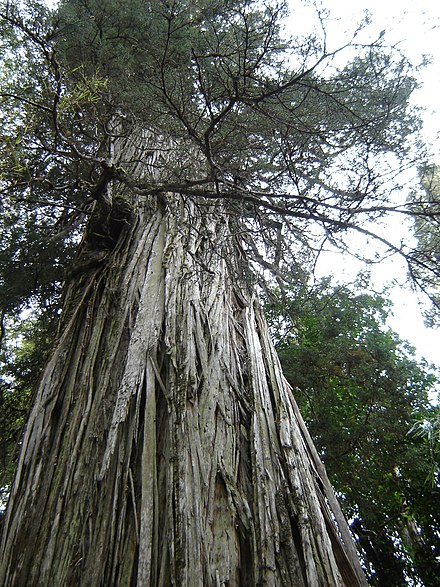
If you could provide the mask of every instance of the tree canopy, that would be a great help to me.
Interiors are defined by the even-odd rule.
[[[31,255],[32,271],[43,284],[46,276],[36,266],[44,249],[55,267],[66,256],[69,239],[87,215],[92,201],[102,199],[105,185],[114,180],[136,191],[140,198],[174,191],[188,198],[223,198],[244,239],[245,253],[279,274],[286,274],[296,255],[315,254],[329,241],[345,246],[345,236],[353,229],[381,243],[384,255],[391,251],[405,255],[411,269],[423,261],[411,252],[411,243],[390,243],[373,224],[388,214],[430,216],[434,213],[394,196],[402,186],[400,174],[417,155],[411,149],[419,122],[408,101],[416,84],[410,64],[381,37],[365,46],[357,39],[358,31],[339,49],[328,48],[323,17],[321,33],[287,35],[282,26],[286,8],[282,3],[153,1],[149,2],[68,0],[52,13],[40,2],[31,2],[26,8],[9,1],[3,4],[3,34],[9,46],[3,50],[2,118],[3,138],[2,190],[10,224],[23,225],[22,249],[30,250],[32,237],[39,254]],[[144,162],[125,164],[114,159],[115,145],[125,140],[134,147],[133,128],[145,146]]]
[[[416,361],[413,354],[414,350],[384,325],[391,306],[383,296],[363,293],[364,284],[356,291],[324,280],[311,290],[303,286],[272,301],[267,308],[285,375],[295,390],[301,410],[359,542],[372,585],[402,585],[407,580],[433,587],[438,579],[438,542],[439,522],[436,505],[440,495],[438,454],[413,431],[435,416],[436,410],[431,402],[438,389],[438,377],[433,367]]]
[[[429,324],[438,326],[438,314],[435,310],[438,306],[438,295],[439,279],[437,273],[431,269],[438,266],[440,257],[439,214],[438,208],[440,199],[440,171],[438,165],[432,164],[425,164],[420,169],[420,178],[422,189],[420,194],[412,194],[409,198],[411,205],[415,207],[417,212],[421,211],[422,215],[414,214],[414,230],[417,243],[413,255],[418,261],[412,272],[413,278],[421,284],[423,290],[427,291],[434,302],[434,306],[426,312]]]

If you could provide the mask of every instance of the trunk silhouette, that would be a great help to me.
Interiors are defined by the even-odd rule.
[[[59,339],[41,382],[27,426],[5,523],[0,581],[1,585],[117,586],[276,585],[300,586],[333,585],[366,585],[352,539],[282,372],[252,285],[252,281],[234,221],[225,201],[197,199],[177,194],[141,198],[127,192],[119,195],[110,181],[106,195],[96,205],[66,287]]]

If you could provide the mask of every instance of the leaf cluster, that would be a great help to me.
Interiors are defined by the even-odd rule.
[[[417,262],[411,267],[412,278],[421,285],[421,288],[428,292],[434,303],[432,308],[427,312],[427,321],[432,325],[438,325],[439,318],[438,311],[440,304],[440,297],[438,291],[440,280],[440,188],[440,171],[438,165],[426,164],[420,168],[419,172],[422,189],[410,195],[409,202],[414,212],[413,220],[415,236],[417,240],[417,244],[411,256]]]
[[[36,1],[24,7],[18,2],[3,1],[1,11],[4,46],[1,69],[5,82],[0,113],[5,142],[0,157],[1,190],[13,205],[53,206],[54,225],[61,231],[81,227],[104,184],[118,184],[118,191],[135,193],[140,200],[173,192],[202,204],[211,198],[222,198],[238,233],[246,235],[242,243],[243,252],[279,275],[287,272],[299,250],[315,255],[329,242],[345,247],[348,233],[354,230],[381,243],[384,252],[400,252],[410,263],[419,263],[406,244],[389,242],[370,223],[391,213],[409,216],[414,210],[395,203],[394,193],[400,189],[399,174],[412,162],[411,139],[419,123],[408,102],[415,84],[410,64],[395,50],[386,46],[382,36],[365,46],[358,41],[359,30],[341,48],[329,50],[322,16],[322,34],[300,32],[288,39],[282,29],[286,8],[283,3],[246,0],[151,1],[135,0],[64,0],[54,13]]]
[[[434,409],[429,399],[438,387],[438,378],[433,368],[414,359],[413,350],[384,324],[391,307],[385,297],[351,290],[344,286],[334,286],[325,279],[312,291],[305,288],[281,296],[269,306],[269,316],[278,344],[278,350],[285,375],[294,389],[303,415],[324,462],[363,552],[365,565],[372,584],[403,584],[407,578],[422,580],[424,585],[434,585],[437,569],[439,519],[435,505],[439,496],[438,474],[427,482],[435,457],[438,472],[438,453],[434,456],[428,442],[410,432],[416,420],[422,421],[433,416]]]
[[[56,321],[54,312],[48,308],[37,316],[29,317],[25,320],[7,320],[8,324],[3,323],[3,327],[7,327],[9,337],[3,343],[0,353],[0,508],[3,509],[6,503],[15,470],[16,462],[24,425],[26,421],[35,385],[40,379],[43,367],[46,362],[56,334]]]
[[[73,90],[83,79],[100,80],[99,98],[78,109],[77,118],[95,122],[95,130],[84,131],[84,122],[78,123],[70,134],[58,111],[59,126],[72,151],[100,165],[119,136],[131,136],[141,129],[149,129],[149,139],[144,135],[144,152],[160,149],[168,155],[150,171],[133,174],[131,163],[109,161],[116,179],[142,195],[176,192],[199,201],[223,197],[237,224],[236,231],[247,235],[242,246],[250,258],[261,261],[261,250],[265,248],[266,268],[270,266],[277,275],[287,272],[297,251],[307,249],[311,255],[318,254],[328,243],[347,249],[347,237],[354,230],[381,246],[381,254],[398,253],[406,259],[410,275],[423,287],[416,268],[425,264],[410,243],[387,238],[376,222],[390,215],[424,218],[432,213],[402,202],[403,172],[424,155],[419,144],[415,152],[413,135],[420,128],[417,114],[408,104],[416,84],[409,62],[396,50],[386,46],[383,36],[364,46],[358,39],[361,27],[346,44],[332,51],[328,48],[324,18],[321,14],[322,34],[298,32],[290,40],[281,32],[286,5],[275,2],[183,0],[143,2],[80,0],[64,0],[55,18],[55,48],[68,102]],[[171,140],[164,147],[163,136]],[[84,132],[89,139],[85,148]]]

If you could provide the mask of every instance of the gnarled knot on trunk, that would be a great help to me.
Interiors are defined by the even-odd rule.
[[[110,205],[103,201],[96,201],[90,217],[88,223],[83,241],[73,265],[67,273],[67,278],[74,277],[96,269],[104,264],[108,257],[110,252],[115,248],[124,229],[134,224],[135,214],[132,204],[125,198],[121,196],[114,196]]]
[[[106,201],[102,200],[96,202],[88,223],[85,235],[84,242],[85,248],[92,250],[111,250],[115,247],[122,232],[125,227],[133,225],[134,217],[134,210],[132,205],[127,199],[122,196],[114,196],[110,204]]]

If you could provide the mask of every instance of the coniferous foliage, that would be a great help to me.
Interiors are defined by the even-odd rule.
[[[372,238],[371,221],[392,212],[405,215],[414,212],[414,207],[396,206],[392,193],[400,188],[399,169],[408,165],[410,143],[406,140],[419,126],[407,103],[415,84],[409,63],[379,39],[366,46],[358,41],[359,30],[341,49],[328,48],[325,34],[285,38],[280,32],[285,6],[278,3],[258,5],[250,1],[223,2],[95,2],[91,0],[68,0],[53,14],[37,1],[24,7],[9,1],[3,4],[3,35],[8,45],[2,64],[3,192],[9,223],[17,224],[17,213],[28,215],[20,222],[44,232],[35,237],[55,262],[64,264],[69,233],[82,226],[93,202],[100,199],[107,182],[115,180],[144,197],[173,190],[200,198],[223,198],[237,219],[237,230],[246,233],[245,252],[284,272],[292,263],[292,252],[318,251],[328,239],[346,247],[345,237],[353,228]],[[120,165],[114,158],[115,143],[123,138],[133,141],[133,129],[150,133],[144,164],[155,174],[140,177],[134,161]],[[378,233],[384,251],[399,252],[417,266],[418,258],[405,243],[389,243]],[[158,136],[167,138],[160,150],[167,158],[157,159]],[[355,58],[348,58],[350,47],[356,50]]]
[[[432,307],[426,311],[427,320],[431,325],[438,326],[438,317],[439,298],[438,294],[439,278],[437,270],[439,266],[440,256],[439,222],[440,214],[440,177],[438,165],[427,164],[422,166],[419,172],[422,189],[420,193],[411,194],[409,201],[414,212],[414,230],[417,241],[417,246],[412,254],[417,263],[412,270],[412,276],[430,296],[434,303]]]
[[[267,306],[267,314],[273,330],[284,373],[295,390],[301,411],[323,460],[362,550],[371,585],[402,585],[407,580],[433,587],[438,579],[438,545],[439,523],[436,504],[440,496],[438,453],[433,453],[430,444],[413,433],[415,422],[428,422],[437,411],[430,402],[438,389],[438,374],[434,367],[416,361],[411,347],[384,325],[391,308],[385,297],[361,292],[364,286],[355,290],[323,280],[311,290],[304,285],[279,297]]]
[[[320,226],[324,234],[337,236],[388,210],[392,181],[386,181],[380,153],[392,153],[402,160],[407,153],[406,139],[418,125],[408,109],[408,99],[415,85],[409,64],[398,55],[388,54],[382,38],[368,46],[357,46],[358,55],[339,70],[333,63],[336,56],[343,60],[343,49],[330,50],[323,39],[313,36],[284,40],[280,35],[280,20],[285,7],[275,4],[258,7],[251,2],[212,3],[120,2],[64,1],[55,16],[35,15],[33,4],[26,16],[8,2],[5,13],[9,36],[15,35],[16,54],[26,52],[28,84],[14,76],[2,98],[13,105],[17,120],[7,126],[16,138],[20,120],[27,119],[20,143],[34,146],[17,167],[25,182],[31,176],[34,193],[60,193],[62,204],[83,208],[106,175],[137,189],[139,194],[158,193],[174,187],[200,197],[223,197],[235,211],[245,206],[245,218],[251,212],[269,242],[277,242],[276,220],[283,217],[285,239],[291,233],[314,246],[317,236],[308,226]],[[140,181],[130,176],[134,170],[112,162],[108,144],[118,136],[129,136],[133,128],[144,128],[173,140],[164,147],[170,157],[165,174],[161,163],[150,161],[151,167],[163,169],[153,180]]]
[[[237,223],[237,232],[246,235],[242,244],[245,253],[276,273],[287,273],[296,256],[304,261],[329,241],[346,248],[345,238],[353,228],[373,238],[371,221],[391,212],[433,217],[432,209],[396,206],[391,193],[399,188],[399,164],[383,163],[383,153],[392,153],[406,168],[410,143],[405,140],[419,125],[407,104],[415,84],[409,64],[397,53],[388,52],[382,37],[367,46],[357,43],[358,30],[344,48],[328,49],[325,35],[296,36],[289,40],[281,35],[281,19],[286,11],[284,4],[257,5],[251,2],[95,2],[91,0],[69,0],[52,13],[41,3],[3,3],[2,110],[2,255],[3,316],[26,303],[40,289],[53,287],[56,294],[94,200],[102,199],[107,183],[117,179],[121,189],[134,189],[140,198],[173,190],[199,198],[223,198]],[[133,130],[150,133],[144,163],[152,174],[139,176],[139,161],[119,165],[114,159],[115,142],[125,139],[134,146]],[[385,255],[389,250],[403,254],[415,279],[425,262],[404,243],[389,243],[378,234]],[[357,54],[350,62],[343,52],[355,46]],[[17,265],[25,273],[16,285]],[[348,64],[337,69],[335,59]]]

